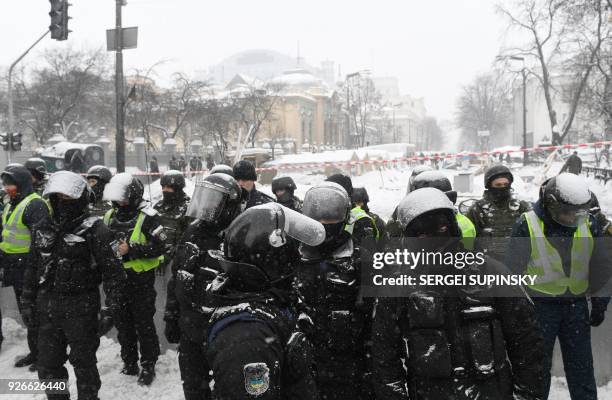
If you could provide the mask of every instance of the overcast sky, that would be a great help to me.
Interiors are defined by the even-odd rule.
[[[272,49],[294,56],[300,41],[301,55],[310,65],[318,65],[321,60],[330,59],[341,65],[343,75],[364,68],[370,68],[376,76],[398,76],[402,92],[425,99],[429,114],[443,119],[453,118],[455,102],[460,88],[478,73],[487,71],[499,50],[503,31],[503,21],[494,12],[494,0],[351,0],[317,0],[299,1],[277,0],[129,0],[123,14],[124,26],[139,26],[138,49],[125,51],[125,72],[129,73],[130,68],[149,66],[162,59],[169,60],[160,71],[162,80],[175,70],[191,74],[197,70],[202,70],[239,51],[256,48]],[[42,0],[2,1],[3,22],[0,26],[0,66],[7,66],[49,26],[49,2]],[[105,46],[105,30],[115,26],[115,0],[71,0],[70,38],[64,43],[46,38],[36,50],[67,46],[82,47]],[[36,51],[25,60],[35,60]]]

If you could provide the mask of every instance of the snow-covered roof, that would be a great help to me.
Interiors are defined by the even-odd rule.
[[[311,73],[307,70],[303,69],[297,69],[295,70],[290,70],[285,72],[281,75],[272,79],[270,83],[277,84],[289,87],[311,88],[318,87],[325,87],[327,86],[322,79],[318,78]]]
[[[75,149],[79,149],[83,151],[90,147],[94,146],[99,148],[100,146],[96,144],[86,144],[67,142],[60,142],[44,149],[40,154],[44,157],[52,157],[61,158],[65,155],[68,150]]]
[[[317,153],[304,152],[299,154],[286,155],[278,157],[274,160],[266,162],[264,166],[272,166],[284,164],[303,164],[314,163],[337,162],[344,162],[351,161],[355,156],[355,150],[339,150],[337,151],[328,151]]]

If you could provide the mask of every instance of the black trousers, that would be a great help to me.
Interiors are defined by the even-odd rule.
[[[97,316],[96,307],[92,306],[91,311],[85,315],[74,316],[70,318],[56,317],[50,318],[48,313],[41,313],[39,335],[39,355],[37,363],[39,379],[68,379],[68,372],[65,366],[66,360],[70,361],[74,369],[79,400],[93,400],[98,399],[97,395],[101,385],[97,364],[96,352],[99,346],[99,339],[97,331]],[[48,399],[59,400],[69,399],[69,394],[48,394]],[[70,352],[67,354],[67,346],[70,346]]]
[[[38,354],[38,347],[39,323],[38,318],[37,307],[34,307],[33,312],[33,326],[27,328],[27,339],[29,350],[31,354],[36,361]],[[22,312],[22,306],[21,302],[22,288],[14,285],[13,287],[19,311]],[[0,333],[0,337],[2,337],[1,331]],[[1,315],[0,318],[1,321]]]
[[[128,279],[123,297],[125,302],[120,308],[119,314],[113,316],[118,333],[118,340],[121,346],[121,356],[124,363],[131,364],[138,363],[140,349],[140,365],[155,364],[160,353],[159,342],[153,319],[156,310],[155,306],[156,292],[154,288],[155,276],[155,269],[141,273],[128,273]]]
[[[193,341],[183,333],[180,338],[179,345],[179,365],[185,398],[187,400],[209,400],[211,395],[209,385],[210,378],[209,375],[209,369],[205,355],[204,346],[202,342],[198,343]]]

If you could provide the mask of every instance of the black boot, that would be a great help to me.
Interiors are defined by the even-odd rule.
[[[36,360],[36,359],[30,352],[29,354],[19,359],[15,362],[14,367],[19,368],[25,367],[29,365],[35,364]]]
[[[139,368],[137,363],[124,363],[123,369],[119,372],[125,375],[134,376],[138,375],[139,371]]]
[[[147,363],[142,365],[142,369],[139,376],[138,380],[138,384],[141,385],[149,386],[151,384],[155,377],[155,365],[151,363]]]

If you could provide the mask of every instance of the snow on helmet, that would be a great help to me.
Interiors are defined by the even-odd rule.
[[[449,179],[440,171],[431,170],[429,171],[425,171],[416,176],[413,181],[413,186],[414,190],[429,187],[435,188],[445,193],[451,202],[455,204],[457,197],[457,192],[453,191],[451,183]]]
[[[453,203],[449,199],[442,191],[431,187],[418,189],[411,192],[399,203],[397,211],[397,219],[403,231],[413,220],[422,215],[435,210],[447,210],[454,214],[455,210]]]
[[[217,164],[210,170],[210,174],[214,174],[223,173],[231,176],[234,177],[234,175],[233,168],[227,165],[223,164]]]
[[[303,214],[317,221],[342,222],[348,222],[351,208],[351,201],[345,189],[337,183],[326,181],[313,187],[306,192],[304,199],[302,211]]]
[[[81,176],[73,172],[67,171],[58,171],[51,175],[46,185],[43,196],[47,197],[53,194],[60,194],[75,199],[80,199],[84,192],[88,192],[88,185],[85,179]]]
[[[430,171],[434,169],[432,167],[428,165],[422,164],[423,165],[418,165],[413,168],[408,182],[407,193],[409,193],[414,190],[415,190],[413,184],[415,178],[420,174],[426,171]]]
[[[569,227],[576,227],[582,223],[587,217],[591,202],[591,193],[584,178],[570,173],[563,173],[548,180],[543,186],[540,193],[542,202],[545,209],[553,220],[561,225]]]
[[[109,183],[104,187],[103,200],[120,203],[124,202],[128,202],[131,208],[136,208],[142,200],[144,192],[144,185],[136,178],[128,173],[119,173],[112,178]]]
[[[160,186],[167,186],[172,187],[176,191],[182,190],[186,185],[184,176],[180,171],[174,170],[169,170],[164,172],[161,176],[160,181]]]

